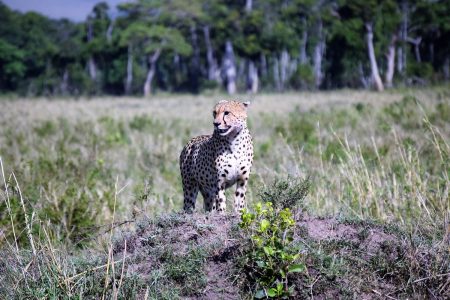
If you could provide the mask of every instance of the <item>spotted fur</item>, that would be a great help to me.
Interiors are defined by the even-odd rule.
[[[246,124],[248,103],[243,103],[235,101],[228,101],[222,100],[213,109],[213,119],[214,131],[212,135],[205,135],[196,137],[189,141],[182,151],[180,157],[180,167],[184,196],[184,211],[193,212],[199,190],[204,199],[204,208],[207,212],[212,211],[225,212],[226,206],[225,189],[236,184],[234,207],[235,212],[240,212],[245,206],[245,194],[253,159],[253,149],[252,138]]]

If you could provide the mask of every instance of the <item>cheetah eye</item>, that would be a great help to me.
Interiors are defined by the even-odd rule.
[[[228,115],[229,113],[230,112],[226,111],[225,110],[224,115]]]
[[[213,116],[215,119],[216,115],[216,112],[214,110],[213,112]]]

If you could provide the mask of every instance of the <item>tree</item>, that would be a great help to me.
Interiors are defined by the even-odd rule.
[[[395,1],[391,0],[382,1],[376,0],[348,0],[343,9],[347,11],[349,18],[345,22],[362,25],[363,28],[353,27],[353,30],[360,30],[365,31],[366,50],[368,55],[372,79],[376,89],[380,92],[385,88],[380,76],[379,65],[377,58],[377,52],[382,52],[391,47],[387,52],[388,69],[387,78],[388,85],[392,85],[393,67],[393,55],[396,53],[392,51],[396,40],[395,36],[398,29],[399,19],[398,10]],[[373,41],[375,37],[377,40]]]
[[[145,82],[144,81],[143,91],[145,96],[149,96],[152,91],[151,84],[156,71],[156,65],[160,55],[164,52],[175,52],[181,55],[189,55],[192,50],[191,46],[187,43],[181,34],[176,30],[159,25],[151,25],[141,22],[137,22],[130,25],[124,32],[121,38],[122,44],[127,43],[130,45],[136,45],[142,48],[147,57],[149,66]]]
[[[101,88],[101,84],[105,82],[105,77],[107,72],[108,66],[105,62],[105,57],[107,54],[108,50],[110,30],[112,22],[108,15],[109,7],[106,2],[100,2],[94,6],[92,11],[88,16],[86,22],[86,47],[85,49],[87,57],[87,65],[90,77],[94,84],[95,90]],[[99,74],[98,61],[99,59],[103,70],[103,81],[98,78]]]
[[[11,10],[0,2],[0,92],[16,92],[32,95],[78,95],[84,93],[122,94],[151,93],[154,86],[170,92],[187,91],[196,93],[204,89],[222,86],[230,93],[245,91],[254,93],[261,89],[283,91],[287,89],[321,89],[346,87],[357,88],[374,86],[378,90],[391,87],[401,79],[406,84],[425,84],[429,82],[450,79],[450,2],[442,0],[263,0],[216,1],[198,0],[136,0],[118,5],[120,12],[116,18],[110,18],[108,4],[102,1],[95,6],[84,22],[75,23],[68,20],[53,20],[36,13],[22,13]]]
[[[0,38],[0,65],[2,66],[0,69],[0,89],[5,90],[13,90],[17,88],[20,81],[25,73],[26,68],[23,61],[24,57],[24,52],[18,48]]]

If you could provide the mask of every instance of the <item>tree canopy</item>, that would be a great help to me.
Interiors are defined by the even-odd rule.
[[[332,89],[345,87],[356,88],[374,88],[411,85],[423,85],[449,81],[450,75],[450,2],[442,0],[286,0],[282,1],[268,0],[211,1],[201,0],[138,0],[118,5],[119,13],[113,18],[107,3],[99,1],[83,22],[76,23],[66,19],[55,20],[34,12],[22,13],[12,10],[0,1],[0,92],[33,95],[151,94],[159,90],[174,92],[199,92],[206,89],[225,89],[230,93],[251,91]]]

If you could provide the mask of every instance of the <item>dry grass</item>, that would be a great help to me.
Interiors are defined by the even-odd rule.
[[[254,199],[257,186],[270,184],[275,177],[315,175],[315,187],[308,201],[317,212],[334,213],[341,210],[350,211],[361,217],[369,215],[362,210],[371,208],[373,217],[392,218],[392,208],[401,207],[404,200],[412,195],[420,208],[427,212],[428,205],[424,206],[424,189],[434,182],[423,181],[421,161],[421,151],[430,151],[431,158],[443,162],[442,151],[448,151],[449,123],[439,119],[440,124],[424,124],[422,120],[426,113],[435,115],[437,103],[448,103],[447,89],[442,90],[402,91],[381,94],[370,92],[350,91],[273,95],[239,95],[237,99],[253,98],[249,121],[255,142],[256,155],[250,199]],[[144,207],[134,207],[149,213],[180,209],[182,203],[177,162],[180,150],[189,137],[211,132],[209,108],[218,100],[227,96],[163,96],[148,99],[112,98],[65,100],[53,100],[39,99],[35,101],[19,99],[2,102],[0,144],[7,175],[13,171],[25,173],[17,178],[24,186],[37,180],[22,177],[27,175],[27,163],[47,154],[53,162],[60,154],[70,158],[72,150],[80,152],[78,159],[100,162],[99,168],[106,168],[114,172],[108,181],[104,181],[101,188],[112,193],[116,176],[120,186],[127,186],[118,198],[118,216],[122,219],[131,212],[136,201],[136,192],[145,199]],[[424,107],[416,106],[416,114],[405,117],[420,125],[415,128],[402,127],[395,116],[386,120],[383,107],[403,99],[404,95],[414,95]],[[433,186],[441,193],[432,200],[433,210],[448,211],[446,187]],[[35,202],[59,200],[57,188],[49,185]],[[352,199],[344,198],[348,185],[354,188]],[[402,190],[405,186],[419,188],[405,195]],[[405,139],[412,141],[413,148],[407,149],[403,143]],[[406,175],[394,173],[393,168],[402,168]],[[358,202],[360,207],[356,209],[348,201]],[[60,170],[60,181],[65,179],[64,170]],[[64,149],[57,149],[64,142]],[[388,128],[379,129],[385,123]],[[441,151],[432,145],[443,147]],[[399,176],[408,181],[401,182]]]
[[[229,97],[222,95],[181,96],[163,95],[149,99],[112,98],[65,100],[28,99],[0,100],[0,154],[2,165],[0,200],[0,247],[16,268],[15,279],[27,281],[27,271],[41,253],[45,258],[38,265],[49,271],[48,284],[53,284],[55,277],[66,296],[81,287],[90,288],[89,280],[103,283],[92,294],[101,297],[120,298],[130,286],[129,279],[123,281],[127,251],[119,259],[111,255],[114,242],[111,234],[119,224],[131,224],[137,215],[152,216],[159,213],[182,210],[182,197],[178,166],[178,155],[185,142],[191,137],[211,132],[210,109],[217,100]],[[386,224],[396,224],[411,235],[419,233],[423,243],[441,249],[448,242],[450,210],[449,192],[450,184],[450,90],[446,87],[435,89],[390,91],[382,94],[358,91],[344,91],[294,94],[240,95],[234,98],[253,101],[248,122],[254,138],[256,156],[248,193],[250,203],[256,201],[261,187],[268,187],[278,178],[294,177],[311,178],[311,189],[304,203],[309,212],[316,215],[336,215],[354,220],[373,220]],[[61,258],[58,254],[72,251],[86,246],[104,253],[106,260],[95,260],[77,265],[73,260]],[[31,292],[37,287],[31,283],[25,282]],[[200,209],[202,199],[198,199]]]

